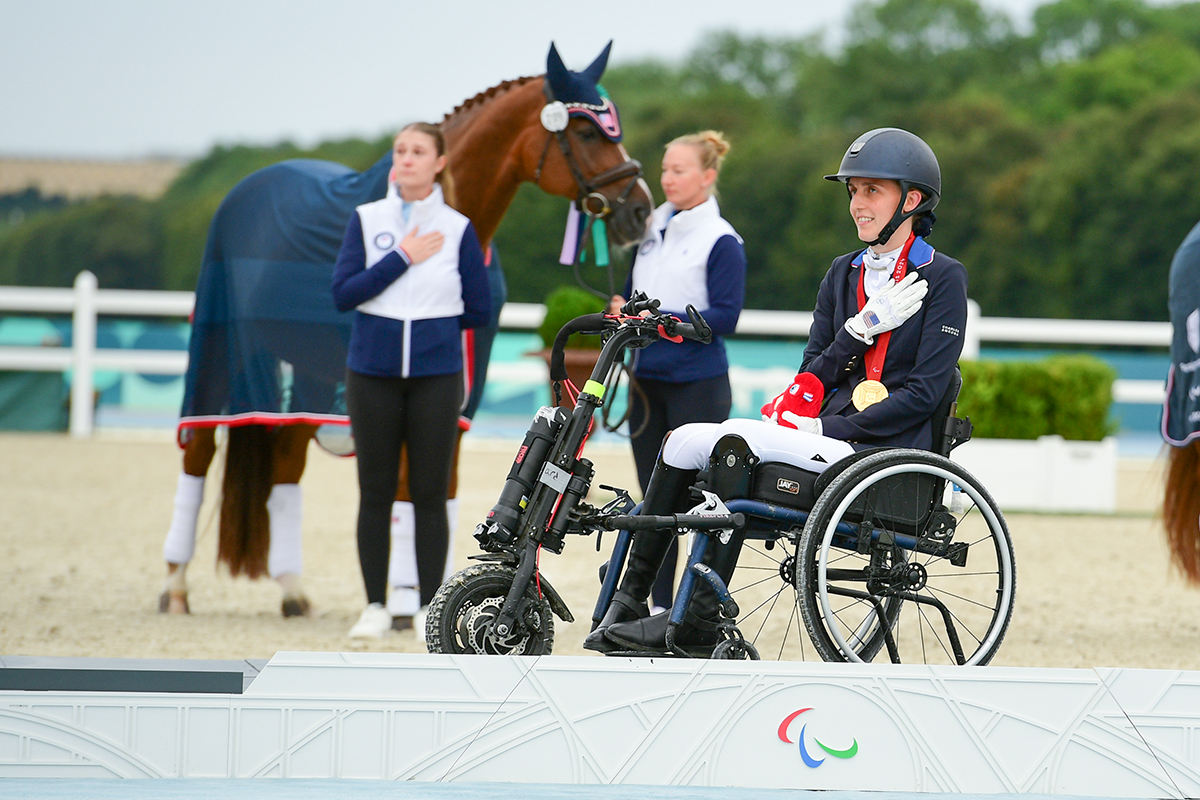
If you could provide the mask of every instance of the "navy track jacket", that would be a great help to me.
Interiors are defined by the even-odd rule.
[[[857,291],[863,251],[855,251],[835,259],[820,286],[810,334],[800,371],[813,373],[824,385],[827,400],[820,414],[824,435],[858,445],[909,447],[929,450],[932,445],[931,416],[946,391],[962,350],[967,316],[967,273],[960,262],[937,252],[918,236],[909,252],[909,270],[917,270],[930,286],[919,311],[892,333],[881,378],[890,393],[886,399],[859,412],[851,403],[853,388],[866,377],[864,355],[869,347],[846,331],[843,324],[858,312]]]

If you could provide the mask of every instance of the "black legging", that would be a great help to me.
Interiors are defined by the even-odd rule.
[[[409,492],[415,509],[415,547],[422,606],[428,605],[443,579],[449,534],[446,504],[463,389],[461,373],[417,378],[377,377],[347,371],[345,396],[356,446],[360,502],[357,525],[358,552],[368,603],[385,603],[390,550],[390,519],[397,488],[401,445],[407,443]]]
[[[630,430],[636,432],[647,418],[646,427],[631,441],[640,484],[644,495],[656,462],[663,438],[668,432],[688,423],[701,422],[722,422],[727,419],[731,408],[731,389],[727,373],[713,378],[684,383],[671,383],[655,380],[637,379],[645,394],[647,403],[642,402],[639,396],[631,401],[629,420]],[[672,602],[675,570],[678,557],[678,540],[676,536],[672,542],[652,590],[653,604],[669,608]]]

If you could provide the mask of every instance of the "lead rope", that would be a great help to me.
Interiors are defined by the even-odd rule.
[[[636,438],[643,434],[649,422],[648,405],[648,397],[638,383],[633,373],[625,364],[623,360],[615,361],[606,376],[604,398],[601,407],[601,423],[605,431],[630,439]],[[627,376],[628,382],[627,400],[625,410],[615,423],[611,421],[613,407],[619,388],[622,374]],[[647,411],[638,429],[622,435],[619,429],[629,420],[634,401],[641,402]]]

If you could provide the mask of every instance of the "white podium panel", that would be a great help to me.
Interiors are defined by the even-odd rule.
[[[240,695],[32,692],[0,691],[0,777],[285,777],[570,784],[641,784],[953,793],[1030,793],[1126,797],[1200,797],[1200,673],[1133,670],[1054,670],[558,657],[524,658],[390,654],[279,653]]]

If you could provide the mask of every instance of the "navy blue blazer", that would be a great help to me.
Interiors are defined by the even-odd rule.
[[[916,269],[930,286],[919,312],[892,333],[881,378],[890,393],[886,399],[859,412],[851,403],[854,387],[867,376],[863,357],[869,347],[844,329],[845,321],[858,312],[857,291],[863,251],[855,251],[835,259],[820,286],[812,324],[800,371],[810,372],[821,380],[826,394],[821,416],[824,435],[866,447],[888,446],[930,449],[932,445],[931,417],[946,390],[962,350],[967,316],[967,274],[960,262],[937,252],[918,236],[910,250],[910,270]]]

